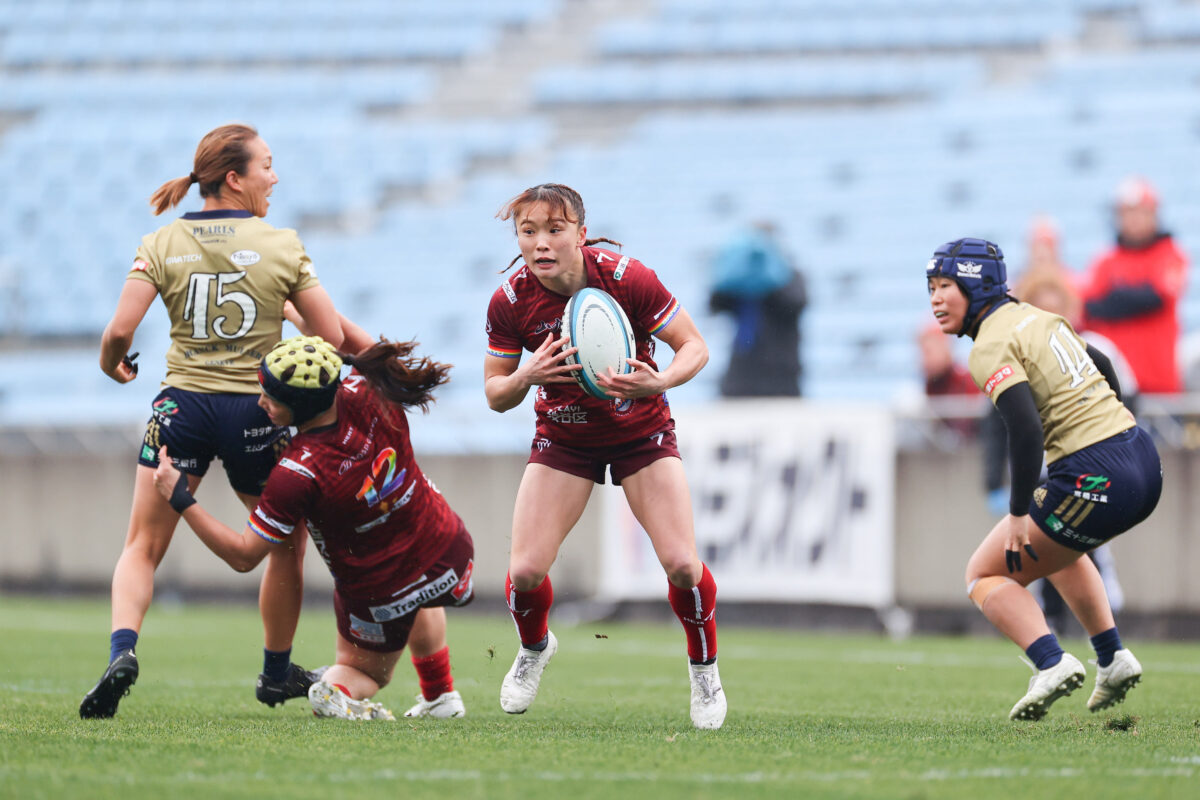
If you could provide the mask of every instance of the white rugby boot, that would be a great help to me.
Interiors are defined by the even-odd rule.
[[[1083,684],[1086,674],[1085,669],[1080,661],[1069,653],[1064,653],[1058,664],[1038,672],[1030,679],[1028,691],[1013,707],[1009,715],[1011,720],[1040,720],[1045,716],[1051,704],[1060,698],[1068,695]]]
[[[727,711],[727,701],[722,686],[716,661],[709,665],[689,664],[689,674],[691,690],[690,703],[690,714],[693,725],[698,729],[716,730],[722,727]]]
[[[322,680],[313,683],[308,692],[309,699],[315,716],[359,720],[374,720],[395,721],[394,714],[379,703],[367,700],[355,700],[338,688]]]
[[[536,698],[543,672],[557,650],[557,640],[553,633],[548,631],[546,647],[541,652],[521,647],[513,664],[503,680],[500,695],[500,703],[503,710],[511,714],[524,713]]]
[[[465,717],[466,711],[462,698],[458,690],[444,693],[432,700],[426,700],[422,694],[416,695],[417,704],[404,713],[404,717],[429,717],[441,719],[458,718]]]
[[[1134,655],[1127,649],[1122,648],[1114,653],[1112,662],[1106,667],[1097,667],[1096,681],[1094,689],[1087,703],[1089,710],[1095,712],[1108,708],[1123,701],[1128,691],[1138,683],[1142,676],[1142,667]]]

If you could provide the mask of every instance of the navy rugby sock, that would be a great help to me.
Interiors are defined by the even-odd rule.
[[[132,650],[135,648],[139,634],[135,630],[124,628],[112,632],[110,636],[110,663],[115,660],[118,656],[128,650]]]
[[[273,681],[284,681],[289,675],[291,647],[284,651],[271,651],[264,648],[264,662],[263,673]]]
[[[1097,656],[1097,664],[1101,667],[1107,667],[1112,663],[1115,652],[1122,649],[1122,643],[1116,626],[1089,638]]]
[[[1050,633],[1043,636],[1034,641],[1025,651],[1027,655],[1039,671],[1053,667],[1061,661],[1064,652],[1054,634]]]

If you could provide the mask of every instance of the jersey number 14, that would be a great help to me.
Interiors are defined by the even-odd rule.
[[[1084,382],[1086,376],[1097,372],[1097,368],[1079,340],[1065,323],[1060,323],[1056,331],[1051,333],[1049,339],[1049,346],[1056,357],[1063,373],[1070,376],[1071,380],[1070,387],[1075,388]]]

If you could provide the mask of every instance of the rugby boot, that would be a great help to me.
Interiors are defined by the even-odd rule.
[[[1069,653],[1064,653],[1058,664],[1037,672],[1030,680],[1027,694],[1013,706],[1009,716],[1013,720],[1040,720],[1045,716],[1051,704],[1060,698],[1068,695],[1083,684],[1086,674],[1084,667],[1079,660]]]
[[[727,710],[727,703],[716,662],[708,665],[689,664],[689,676],[691,688],[690,715],[694,726],[698,729],[719,729],[723,724]]]
[[[313,672],[308,672],[295,663],[290,663],[286,678],[279,682],[262,673],[257,678],[255,694],[258,701],[272,707],[278,704],[282,704],[289,699],[307,697],[309,689],[315,681],[319,680],[326,667]]]
[[[139,671],[138,661],[134,651],[130,649],[121,653],[111,661],[101,679],[85,696],[79,708],[80,718],[110,718],[115,715],[120,699],[129,694],[130,688],[136,681]]]
[[[1089,710],[1095,712],[1108,708],[1123,701],[1128,691],[1138,683],[1142,676],[1142,667],[1134,655],[1127,649],[1122,648],[1114,653],[1112,662],[1106,667],[1097,667],[1096,683],[1093,691],[1087,703]]]
[[[511,714],[524,713],[536,698],[542,675],[547,665],[557,650],[557,640],[553,633],[547,631],[547,646],[540,651],[520,647],[515,661],[503,680],[500,695],[500,703],[503,710]]]
[[[462,698],[458,690],[444,693],[432,700],[427,700],[420,694],[416,696],[417,704],[404,713],[404,717],[429,717],[443,719],[464,717],[466,712]]]

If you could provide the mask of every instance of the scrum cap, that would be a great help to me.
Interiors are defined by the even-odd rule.
[[[329,408],[333,403],[340,382],[341,358],[329,343],[317,336],[297,336],[280,342],[262,360],[259,371],[259,381],[263,391],[268,397],[288,407],[293,413],[292,425],[299,426]]]
[[[962,336],[971,329],[984,307],[991,303],[1002,302],[1008,295],[1006,268],[1002,252],[998,245],[982,239],[972,238],[962,238],[942,245],[935,252],[926,267],[927,280],[936,277],[954,279],[968,300],[968,308],[958,335]]]

